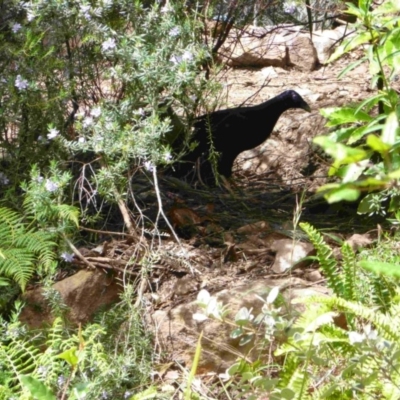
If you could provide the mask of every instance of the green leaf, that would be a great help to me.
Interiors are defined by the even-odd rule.
[[[391,146],[383,142],[380,138],[375,135],[369,135],[367,138],[367,145],[373,150],[383,155],[385,154],[390,150]]]
[[[69,349],[58,355],[57,357],[63,359],[68,362],[71,366],[71,367],[75,367],[76,366],[78,362],[77,349],[76,347],[73,347]]]
[[[386,0],[372,12],[373,16],[376,16],[382,14],[395,13],[400,10],[400,2],[397,0]]]
[[[367,60],[366,56],[365,58],[364,56],[363,58],[354,62],[349,64],[346,68],[342,70],[338,76],[338,78],[340,78],[347,74],[349,72],[354,69],[361,64]]]
[[[329,63],[335,60],[341,56],[349,52],[362,44],[368,43],[370,42],[372,37],[370,32],[363,32],[352,38],[347,40],[341,45],[337,47],[337,48],[328,60],[327,62]],[[358,16],[359,14],[355,12],[351,14],[356,15]],[[352,12],[347,12],[350,13]]]
[[[129,399],[131,400],[143,400],[156,399],[158,396],[158,392],[156,387],[153,386],[141,392],[136,394]]]
[[[389,212],[398,212],[396,211],[400,210],[400,196],[392,196],[390,200],[390,203],[388,209]]]
[[[56,400],[56,396],[52,393],[51,389],[46,386],[42,382],[35,378],[31,376],[26,375],[22,375],[19,377],[22,384],[29,390],[31,394],[35,399],[42,400]]]
[[[334,168],[338,168],[341,164],[345,164],[349,163],[356,162],[369,158],[369,154],[365,151],[361,149],[349,147],[342,144],[336,142],[325,136],[319,136],[314,138],[313,142],[323,147],[324,151],[335,159]]]
[[[339,202],[344,200],[349,201],[353,201],[357,200],[361,192],[357,188],[348,186],[347,185],[343,185],[337,189],[334,189],[325,194],[324,196],[328,202],[328,203],[332,203]]]
[[[336,107],[332,108],[327,108],[320,110],[321,114],[329,120],[326,126],[330,127],[347,123],[351,123],[363,121],[365,122],[369,122],[373,120],[373,118],[363,111],[352,107]]]
[[[398,136],[399,132],[399,124],[396,113],[395,112],[391,112],[387,118],[382,134],[382,141],[388,145],[393,145],[396,141],[396,137]]]
[[[368,159],[355,163],[353,163],[349,165],[345,166],[338,171],[337,175],[341,177],[343,183],[348,183],[356,181],[365,170],[369,164],[369,160]]]
[[[79,382],[71,388],[71,393],[68,399],[69,400],[78,400],[85,399],[87,394],[89,393],[91,388],[94,384],[87,382]]]
[[[361,267],[382,275],[395,277],[400,278],[400,270],[398,264],[394,264],[381,262],[363,261],[362,260],[359,264]]]
[[[373,194],[368,194],[362,199],[358,206],[357,213],[360,214],[368,214],[374,211],[375,211],[375,209],[372,205],[371,199],[373,198]]]

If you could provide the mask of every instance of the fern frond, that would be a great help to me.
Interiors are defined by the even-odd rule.
[[[357,301],[356,294],[356,257],[354,252],[349,244],[345,242],[342,247],[341,251],[343,258],[342,269],[343,267],[343,273],[344,289],[343,298],[350,301]]]
[[[27,283],[32,276],[35,270],[34,262],[35,258],[33,254],[25,249],[17,248],[11,248],[3,251],[5,258],[0,258],[0,274],[12,279],[24,290]]]
[[[336,295],[339,296],[343,295],[343,290],[344,284],[342,280],[337,267],[337,263],[333,255],[332,250],[325,242],[321,234],[314,228],[310,224],[306,223],[299,223],[300,227],[305,231],[314,247],[317,253],[317,257],[321,268],[324,272],[326,276],[327,280],[327,284],[329,288],[331,288]]]
[[[21,387],[18,377],[23,374],[28,374],[32,373],[36,366],[39,350],[35,345],[20,338],[8,333],[6,341],[3,337],[3,343],[0,342],[0,358],[6,365],[8,373],[11,374],[9,385],[15,387],[16,389]]]
[[[288,389],[292,390],[295,394],[295,400],[306,400],[311,398],[308,393],[309,375],[305,369],[305,366],[299,366],[293,373],[287,386],[287,390]]]
[[[78,208],[66,204],[62,204],[57,206],[58,213],[62,220],[64,220],[72,222],[75,226],[79,227],[79,217],[80,213]]]
[[[375,275],[370,277],[370,281],[371,285],[370,286],[373,303],[379,306],[382,312],[388,312],[390,308],[393,303],[392,301],[396,291],[394,283],[388,277],[381,275]]]
[[[335,296],[329,297],[311,296],[302,300],[305,302],[311,304],[316,303],[314,302],[325,304],[333,309],[337,308],[342,311],[349,312],[373,325],[382,337],[394,342],[400,342],[400,318],[397,316],[386,315],[378,311],[357,303],[348,301]]]
[[[21,231],[21,216],[17,213],[9,209],[0,206],[0,246],[3,248],[12,243]]]
[[[54,234],[44,231],[27,230],[19,214],[6,208],[0,208],[0,275],[13,279],[23,290],[35,271],[42,266],[45,270],[50,271],[56,260]]]

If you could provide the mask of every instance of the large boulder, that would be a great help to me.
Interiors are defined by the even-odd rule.
[[[97,310],[104,307],[110,306],[118,301],[122,288],[113,277],[109,277],[104,272],[98,271],[81,270],[77,273],[67,278],[52,285],[52,289],[58,292],[64,304],[69,307],[68,316],[69,321],[76,324],[88,322]],[[20,318],[21,322],[25,323],[31,328],[39,328],[45,323],[51,323],[53,319],[48,301],[45,296],[43,288],[38,288],[27,291],[22,298],[26,304],[22,311]]]

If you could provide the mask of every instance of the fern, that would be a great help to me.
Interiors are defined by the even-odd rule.
[[[23,330],[19,322],[8,326],[6,330],[1,330],[0,351],[0,370],[4,370],[8,375],[7,384],[10,390],[17,393],[21,387],[18,377],[22,374],[30,374],[35,368],[39,350],[33,342],[25,339],[23,335]]]
[[[343,257],[343,261],[342,265],[344,278],[344,291],[343,296],[346,300],[355,301],[356,299],[356,289],[355,285],[356,281],[356,257],[354,252],[351,247],[348,243],[344,243],[341,249],[341,252]]]
[[[380,334],[382,336],[388,340],[398,343],[400,343],[400,320],[399,315],[386,315],[376,310],[358,303],[348,301],[344,299],[335,296],[329,297],[322,297],[312,296],[304,300],[305,303],[321,303],[326,305],[330,308],[352,313],[357,317],[362,319],[375,327]]]
[[[332,289],[334,293],[338,296],[344,295],[344,283],[339,273],[338,272],[337,263],[333,256],[331,248],[325,243],[323,238],[321,234],[314,228],[310,224],[306,223],[300,223],[300,227],[305,231],[314,247],[316,250],[319,263],[326,276],[327,282],[328,287]]]
[[[55,261],[56,256],[54,251],[56,244],[54,241],[54,235],[48,232],[27,230],[21,216],[17,213],[6,208],[0,208],[0,275],[12,279],[20,286],[21,290],[25,289],[26,285],[34,273],[39,269],[50,270]]]

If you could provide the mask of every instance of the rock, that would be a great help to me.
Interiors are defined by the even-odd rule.
[[[283,68],[291,66],[294,66],[303,71],[310,71],[314,70],[318,60],[316,51],[308,34],[302,33],[297,29],[291,29],[283,27],[277,27],[258,35],[253,34],[251,28],[245,32],[236,29],[232,29],[229,36],[219,52],[219,58],[226,61],[228,65],[235,67],[268,67],[270,66]],[[268,78],[273,78],[272,70],[264,72],[268,74]]]
[[[305,257],[313,250],[313,246],[309,243],[302,242],[298,242],[291,239],[281,239],[273,243],[271,250],[277,253],[275,259],[272,269],[275,273],[282,273],[294,266],[298,261]]]
[[[333,30],[316,30],[313,32],[312,41],[316,51],[318,59],[321,64],[325,64],[326,62],[345,36],[346,35],[353,35],[355,31],[349,31],[346,26],[340,26]]]
[[[55,290],[58,291],[63,301],[69,308],[68,317],[71,322],[76,324],[88,322],[96,311],[101,307],[107,306],[115,303],[119,300],[119,296],[122,291],[122,287],[112,278],[108,277],[104,272],[98,271],[81,270],[76,274],[56,283],[51,287]],[[34,289],[26,291],[23,297],[26,304],[21,313],[20,318],[21,322],[25,323],[31,328],[39,328],[45,323],[51,323],[53,319],[48,302],[43,295],[43,288]]]
[[[251,361],[263,358],[257,343],[266,339],[261,335],[254,338],[244,346],[239,345],[240,338],[233,339],[230,335],[233,329],[232,325],[210,319],[202,321],[193,318],[193,314],[204,313],[195,301],[180,305],[170,310],[157,310],[148,320],[163,351],[169,354],[170,359],[177,360],[189,369],[193,361],[195,349],[199,335],[203,332],[201,356],[197,370],[198,375],[210,372],[223,372],[229,367],[241,356]],[[294,317],[305,308],[303,304],[290,305],[294,299],[314,295],[326,295],[330,292],[327,288],[318,286],[308,287],[308,283],[301,279],[292,277],[285,279],[266,279],[259,278],[256,282],[241,284],[236,287],[227,289],[213,295],[218,301],[227,306],[229,313],[229,319],[233,320],[237,312],[243,307],[251,309],[251,313],[255,316],[259,315],[264,304],[258,296],[265,299],[272,288],[278,286],[281,293],[288,303],[288,307],[283,307],[289,314],[288,318]],[[270,350],[269,346],[264,346],[267,354]]]
[[[266,37],[259,39],[248,35],[244,35],[238,39],[227,41],[225,46],[223,46],[222,51],[223,56],[228,59],[228,65],[236,67],[252,66],[253,67],[261,67],[272,66],[283,67],[287,65],[287,56],[286,47],[281,44],[276,44],[271,37]]]
[[[311,40],[309,36],[303,35],[298,35],[289,42],[287,43],[288,51],[289,65],[293,65],[302,71],[313,71],[318,63],[317,53]]]

